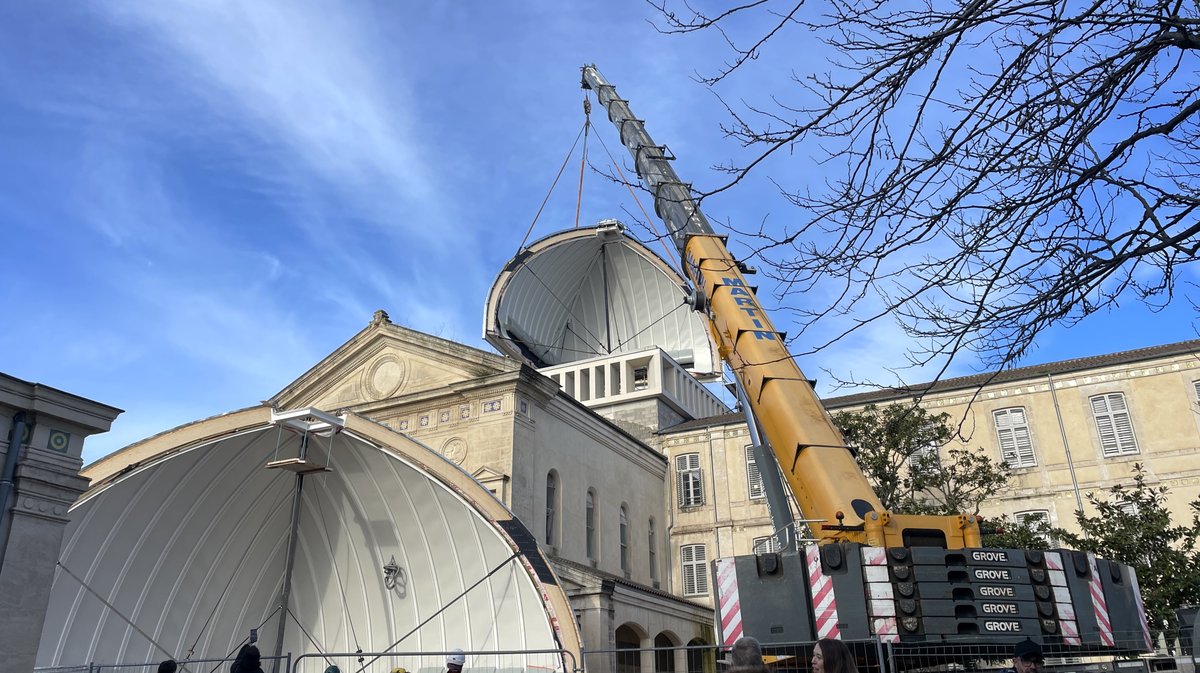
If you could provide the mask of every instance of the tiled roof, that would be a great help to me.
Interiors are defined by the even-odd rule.
[[[1200,339],[1094,356],[1090,356],[1054,362],[923,383],[903,388],[890,388],[822,399],[822,403],[829,411],[877,402],[884,402],[909,398],[924,394],[976,388],[986,385],[1040,378],[1050,375],[1065,374],[1182,355],[1200,355]],[[687,421],[663,430],[661,434],[672,434],[711,427],[744,423],[744,416],[740,412]]]
[[[1182,355],[1200,355],[1200,339],[1113,353],[1027,366],[918,384],[909,387],[878,390],[824,399],[823,404],[830,410],[876,402],[896,400],[926,394],[976,388],[986,385],[1040,378],[1050,375],[1065,374]]]

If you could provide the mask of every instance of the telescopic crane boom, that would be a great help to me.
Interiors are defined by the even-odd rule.
[[[742,265],[729,253],[722,236],[716,234],[691,196],[689,186],[680,181],[671,166],[666,148],[653,142],[643,124],[592,64],[583,67],[583,87],[594,91],[635,162],[637,172],[654,198],[654,205],[680,255],[691,290],[693,307],[705,316],[721,357],[738,380],[805,518],[828,523],[812,526],[814,535],[826,541],[859,542],[874,546],[937,546],[952,549],[981,546],[980,529],[974,515],[943,516],[894,515],[885,510],[809,382],[788,351],[782,334],[776,330],[758,301],[753,287],[746,282]]]

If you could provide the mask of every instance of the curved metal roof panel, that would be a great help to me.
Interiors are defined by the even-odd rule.
[[[259,628],[263,656],[274,652],[297,480],[291,471],[264,468],[274,458],[297,454],[300,438],[270,423],[270,409],[256,408],[186,426],[129,448],[88,469],[94,485],[72,510],[39,650],[39,666],[102,662],[156,661],[171,656],[221,656],[235,651],[252,628]],[[552,615],[570,610],[566,599],[536,548],[519,539],[523,528],[484,487],[429,448],[353,414],[340,434],[310,442],[310,455],[332,469],[303,477],[292,587],[284,628],[283,653],[381,651],[401,640],[394,651],[577,649],[578,638],[568,615],[566,633],[558,632]],[[382,569],[392,558],[402,570],[393,589],[387,589]]]
[[[526,247],[504,267],[492,287],[485,312],[485,338],[501,351],[538,367],[553,366],[623,352],[634,352],[657,346],[700,377],[719,374],[721,365],[704,320],[685,304],[684,279],[649,248],[627,235],[621,225],[609,222],[593,227],[568,230],[548,236]]]

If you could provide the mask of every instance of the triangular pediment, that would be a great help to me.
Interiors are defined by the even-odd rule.
[[[497,480],[505,480],[509,478],[506,474],[496,471],[491,468],[483,465],[471,474],[478,481],[484,483]]]
[[[393,324],[380,311],[371,324],[269,400],[275,408],[288,409],[311,407],[327,410],[348,408],[445,389],[450,386],[518,371],[521,365],[511,359]]]

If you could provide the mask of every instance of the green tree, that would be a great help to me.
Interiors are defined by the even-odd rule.
[[[941,452],[955,437],[956,433],[947,413],[931,414],[922,408],[911,405],[893,404],[881,407],[871,404],[859,411],[845,411],[831,414],[850,446],[856,448],[858,461],[885,508],[899,513],[928,514],[978,513],[981,503],[1004,487],[1010,477],[1007,465],[993,460],[980,452],[956,447]]]
[[[984,534],[983,543],[985,547],[1021,549],[1048,549],[1055,532],[1047,520],[1038,518],[1019,521],[1005,515],[983,521]]]
[[[1112,486],[1107,497],[1088,492],[1086,499],[1096,513],[1076,512],[1076,519],[1083,533],[1079,535],[1065,531],[1055,531],[1068,546],[1128,565],[1135,569],[1152,631],[1156,634],[1164,630],[1172,632],[1178,629],[1174,610],[1180,605],[1200,603],[1200,499],[1190,503],[1191,521],[1186,525],[1175,524],[1165,503],[1169,488],[1148,484],[1146,470],[1142,464],[1134,463],[1133,484]]]

